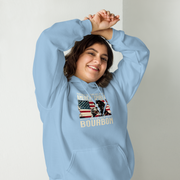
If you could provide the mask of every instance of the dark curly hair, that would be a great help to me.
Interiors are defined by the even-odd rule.
[[[94,35],[90,34],[92,35],[87,35],[80,41],[76,41],[74,46],[71,49],[69,53],[65,55],[66,63],[65,61],[64,70],[64,74],[69,82],[70,78],[70,77],[74,75],[76,71],[76,63],[79,58],[79,57],[85,50],[87,48],[91,46],[96,43],[104,45],[107,47],[108,59],[107,63],[107,67],[104,74],[101,78],[96,81],[97,85],[101,87],[106,87],[109,83],[112,78],[112,73],[109,72],[109,70],[113,63],[113,53],[111,48],[104,38],[99,35]]]

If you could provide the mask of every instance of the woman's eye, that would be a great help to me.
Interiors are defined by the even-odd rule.
[[[102,58],[102,60],[107,61],[106,58]],[[91,52],[87,53],[90,54],[94,56],[94,53],[89,53]]]
[[[106,61],[105,57],[104,59],[103,57],[102,59]]]
[[[105,61],[108,61],[104,58],[101,58]]]

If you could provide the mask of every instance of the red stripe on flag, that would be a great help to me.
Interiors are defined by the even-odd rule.
[[[81,113],[90,113],[92,111],[86,111],[80,110]]]

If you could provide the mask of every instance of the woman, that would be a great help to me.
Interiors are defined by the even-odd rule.
[[[116,30],[111,27],[119,21],[119,17],[103,9],[92,16],[85,17],[83,21],[76,19],[56,23],[49,28],[43,31],[37,41],[35,57],[33,67],[33,76],[36,89],[35,92],[38,106],[43,124],[43,146],[49,180],[130,180],[132,176],[134,168],[134,155],[133,150],[127,129],[127,105],[134,95],[143,77],[149,58],[149,51],[143,42],[138,38],[126,35],[123,30]],[[109,69],[113,62],[113,53],[108,43],[111,43],[113,49],[122,53],[123,58],[118,65],[118,69],[114,72],[110,74]],[[73,48],[65,57],[63,52]]]

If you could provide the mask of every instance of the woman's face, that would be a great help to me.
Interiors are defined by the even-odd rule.
[[[76,63],[77,65],[75,76],[76,76],[84,81],[88,83],[97,81],[104,73],[107,67],[107,63],[108,59],[107,49],[105,45],[96,43],[86,49],[80,56]]]

